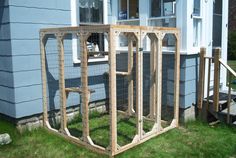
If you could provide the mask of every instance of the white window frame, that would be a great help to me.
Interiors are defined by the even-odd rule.
[[[76,16],[79,16],[79,10],[77,9],[78,7],[79,0],[70,0],[71,6],[71,26],[78,26],[79,22],[79,17]],[[82,62],[81,61],[79,58],[78,49],[78,41],[76,35],[72,35],[72,52],[73,62],[74,64],[78,64]],[[107,24],[108,20],[107,0],[103,0],[103,24]],[[103,58],[98,58],[88,59],[88,62],[101,62],[108,61],[108,55],[104,55],[106,56]],[[104,42],[105,48],[106,50],[107,43],[105,39]]]
[[[202,6],[202,2],[203,4],[202,0],[198,0],[200,1],[200,15],[194,15],[194,0],[193,1],[192,12],[192,16],[193,26],[192,24],[193,29],[192,27],[193,33],[193,38],[192,45],[195,53],[196,52],[199,50],[199,49],[201,45],[202,37],[202,8],[201,10]],[[198,34],[197,37],[198,38],[197,41],[198,44],[197,45],[193,42],[197,40],[193,39],[196,38],[195,33],[194,34],[195,29],[193,28],[198,27],[197,34]],[[194,26],[195,22],[194,24],[194,21],[199,21],[195,24],[197,25],[199,26]]]

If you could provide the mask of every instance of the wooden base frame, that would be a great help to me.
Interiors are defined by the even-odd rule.
[[[100,25],[96,26],[90,26],[70,27],[58,28],[40,29],[40,36],[41,62],[42,75],[43,101],[43,124],[48,130],[58,134],[63,137],[72,142],[86,147],[94,151],[112,156],[125,151],[154,137],[178,126],[179,118],[179,89],[180,67],[180,34],[178,29],[174,28],[151,27],[119,25]],[[105,148],[95,144],[90,137],[89,128],[89,100],[90,90],[88,88],[88,53],[86,45],[86,41],[92,33],[105,33],[108,35],[109,51],[109,106],[110,128],[110,141],[109,146]],[[77,35],[80,39],[81,61],[81,88],[76,90],[76,92],[80,93],[82,98],[82,112],[83,132],[82,139],[72,136],[67,128],[66,107],[66,100],[68,91],[73,91],[73,88],[65,87],[64,64],[64,47],[63,38],[69,34]],[[175,65],[174,103],[174,117],[169,127],[164,128],[161,126],[162,84],[162,40],[166,34],[173,34],[176,38]],[[59,130],[52,129],[48,120],[47,84],[46,67],[46,52],[45,47],[48,35],[53,35],[56,37],[58,45],[59,77],[60,105],[61,117],[61,125]],[[116,75],[123,75],[128,76],[128,109],[125,113],[128,115],[135,115],[136,119],[136,134],[132,142],[124,146],[119,146],[117,143],[117,108],[116,79]],[[152,85],[150,91],[150,101],[151,107],[150,114],[150,119],[156,120],[151,132],[145,133],[143,131],[143,77],[143,44],[142,42],[145,36],[149,37],[151,41],[151,71]],[[116,72],[116,40],[121,32],[128,36],[128,72]],[[132,74],[134,65],[133,61],[134,53],[133,42],[136,41],[136,76]],[[136,78],[136,107],[134,111],[134,104],[133,100],[134,94],[133,90],[134,78]]]

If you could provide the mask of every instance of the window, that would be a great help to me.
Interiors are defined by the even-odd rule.
[[[71,0],[71,22],[72,26],[84,25],[99,24],[103,23],[105,17],[106,19],[107,17],[108,16],[103,16],[104,9],[109,9],[108,8],[104,8],[103,1],[104,0]],[[87,43],[87,49],[89,52],[89,58],[88,62],[94,62],[107,61],[108,59],[107,51],[108,49],[107,40],[107,36],[106,34],[94,33],[88,38]],[[76,35],[72,35],[72,44],[73,62],[76,63],[80,63],[80,41],[79,39]]]
[[[150,26],[169,27],[176,27],[176,0],[150,0],[150,13],[149,24]],[[175,39],[174,37],[170,35],[166,35],[164,39],[163,40],[163,47],[166,47],[167,50],[171,50],[172,48],[175,44]]]
[[[201,36],[200,37],[201,33],[201,19],[195,18],[193,20],[193,46],[196,47],[200,46],[200,42]]]
[[[80,18],[80,23],[103,23],[103,0],[79,0],[79,6],[80,14],[79,12]]]
[[[169,27],[175,27],[176,25],[176,15],[175,17],[176,11],[176,1],[174,0],[150,0],[150,14],[149,25],[152,26]]]
[[[139,17],[139,0],[119,0],[118,17],[119,20],[134,19],[140,18]]]
[[[150,16],[153,17],[157,17],[170,16],[175,15],[175,8],[176,4],[175,0],[151,0],[150,6],[151,14]]]
[[[201,0],[194,0],[193,7],[192,17],[193,19],[193,47],[198,47],[200,46],[201,38],[201,27],[202,23],[201,14]]]
[[[193,14],[193,16],[200,16],[200,0],[194,0]]]
[[[221,47],[222,31],[222,0],[214,0],[213,3],[213,47]]]

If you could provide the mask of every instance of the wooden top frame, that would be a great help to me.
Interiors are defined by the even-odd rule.
[[[161,31],[164,33],[175,33],[179,32],[179,29],[170,27],[159,27],[143,26],[139,26],[121,25],[94,25],[92,26],[87,26],[69,27],[50,28],[48,28],[40,29],[40,33],[45,34],[52,34],[61,33],[68,34],[72,34],[80,32],[84,32],[84,31],[88,32],[101,33],[108,32],[112,29],[117,31],[120,30],[120,32],[134,32],[134,30],[140,30],[144,31],[148,33],[152,33],[156,31]]]

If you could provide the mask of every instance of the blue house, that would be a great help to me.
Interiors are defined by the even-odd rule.
[[[228,0],[144,0],[42,0],[38,1],[34,0],[1,0],[0,3],[0,106],[0,114],[16,121],[41,115],[43,110],[42,107],[42,88],[40,58],[39,35],[39,30],[43,28],[85,25],[108,24],[138,25],[147,26],[176,27],[180,29],[181,33],[181,64],[180,93],[180,105],[183,118],[194,116],[194,109],[193,105],[196,104],[197,94],[197,90],[199,55],[200,47],[205,47],[207,51],[207,56],[212,56],[212,49],[215,47],[221,47],[222,51],[222,59],[227,60],[227,48]],[[91,97],[92,102],[100,101],[106,98],[106,84],[98,82],[107,70],[107,56],[99,58],[92,58],[88,61],[91,66],[91,71],[94,93]],[[166,44],[167,47],[163,49],[163,70],[166,74],[163,77],[163,103],[170,104],[173,97],[171,86],[174,78],[173,74],[174,58],[171,47],[173,41],[169,40]],[[78,78],[79,66],[80,61],[78,54],[77,39],[73,38],[66,42],[66,60],[68,73],[65,78],[72,80]],[[107,49],[106,37],[97,35],[93,35],[88,43],[88,48],[93,49]],[[127,42],[126,38],[121,36],[119,41],[117,50],[119,54],[120,70],[125,63],[125,53],[127,49]],[[68,100],[68,107],[79,105],[79,95],[71,95]],[[48,99],[52,101],[56,109],[58,105],[57,90],[55,87],[53,94]],[[226,89],[226,72],[221,69],[221,89]],[[150,41],[146,38],[144,49],[144,56],[148,56],[150,49]],[[53,52],[57,48],[55,41],[49,41],[48,52]],[[149,57],[145,57],[144,66],[148,72],[148,65],[147,65]],[[53,74],[54,69],[51,69],[52,80],[57,81],[57,78]],[[73,83],[78,87],[80,83],[75,80]],[[53,61],[58,59],[47,59]]]

